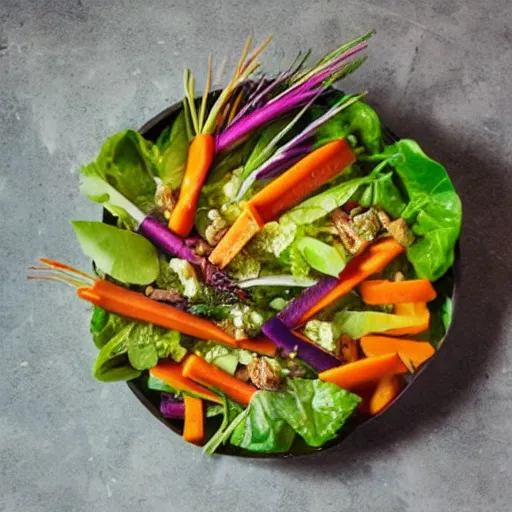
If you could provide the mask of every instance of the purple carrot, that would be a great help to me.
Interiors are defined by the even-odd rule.
[[[286,353],[297,352],[300,358],[318,372],[324,371],[340,365],[341,361],[334,356],[313,343],[307,341],[291,332],[285,324],[277,317],[273,317],[263,325],[262,332]]]
[[[183,419],[185,412],[185,405],[183,401],[179,401],[175,399],[172,395],[162,392],[161,394],[160,411],[163,416],[167,418],[174,419]]]
[[[346,61],[367,47],[366,40],[370,35],[364,37],[346,44],[326,57],[309,71],[304,73],[294,80],[292,85],[286,90],[261,107],[242,116],[238,116],[237,121],[229,125],[227,129],[217,135],[216,140],[217,151],[221,152],[236,145],[250,133],[300,105],[306,100],[308,93],[312,97],[334,81],[342,77],[345,71],[354,69]]]
[[[302,317],[316,304],[325,296],[336,287],[339,282],[335,277],[323,277],[318,283],[302,292],[299,296],[292,300],[277,316],[280,320],[287,328],[292,329],[297,328]]]

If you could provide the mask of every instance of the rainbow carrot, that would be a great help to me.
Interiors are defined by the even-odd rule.
[[[184,398],[185,408],[185,412],[183,436],[184,440],[190,443],[197,444],[201,444],[204,439],[204,412],[202,399],[200,399],[185,395]]]
[[[369,401],[368,407],[370,415],[375,415],[379,413],[383,410],[395,400],[405,386],[404,378],[400,375],[394,374],[390,374],[383,377],[379,381],[372,396]]]
[[[161,380],[178,392],[184,392],[196,397],[211,401],[217,403],[222,403],[221,398],[216,394],[182,375],[183,367],[183,363],[178,363],[171,361],[165,361],[161,360],[156,366],[149,370],[150,375]]]
[[[397,336],[409,334],[416,334],[424,331],[428,329],[430,321],[430,312],[425,302],[419,302],[415,303],[399,303],[393,306],[395,315],[412,316],[416,318],[417,322],[406,327],[393,329],[386,331],[385,335],[393,335]]]
[[[378,240],[372,244],[361,254],[350,260],[339,276],[339,284],[331,290],[324,296],[302,316],[300,324],[304,323],[330,304],[348,293],[356,286],[369,276],[382,270],[395,258],[405,250],[394,238],[389,237]]]
[[[295,205],[330,180],[355,161],[356,157],[349,144],[343,138],[328,143],[305,156],[289,169],[265,187],[247,202],[242,213],[210,255],[210,262],[224,268],[240,251],[261,228],[265,223],[277,218],[285,211]]]
[[[351,390],[367,383],[376,381],[388,374],[405,373],[411,370],[397,353],[393,353],[380,356],[363,359],[327,370],[318,374],[318,378],[324,381],[333,383],[344,389]]]
[[[370,280],[361,283],[359,287],[363,301],[368,304],[373,305],[379,305],[405,303],[428,302],[436,298],[436,293],[431,283],[428,279],[417,279],[413,280],[396,281],[380,280]]]
[[[386,336],[370,335],[361,338],[360,345],[364,353],[368,357],[373,357],[390,353],[394,353],[398,352],[408,357],[415,367],[418,367],[431,357],[435,353],[435,349],[430,343],[399,338],[395,338]]]
[[[247,58],[252,42],[250,37],[245,46],[233,77],[228,85],[221,93],[205,119],[212,78],[212,57],[209,58],[206,85],[198,114],[194,97],[195,93],[195,81],[189,70],[185,70],[184,81],[186,105],[195,135],[189,147],[186,167],[177,204],[172,211],[168,226],[172,231],[182,237],[188,236],[193,227],[196,210],[200,192],[214,158],[216,150],[215,137],[213,133],[217,127],[218,118],[225,109],[229,100],[236,88],[250,76],[259,65],[255,60],[270,41],[269,37],[252,55]]]
[[[208,363],[196,355],[192,354],[184,362],[182,375],[203,385],[218,389],[223,392],[226,396],[243,405],[247,406],[252,396],[258,389],[236,378],[213,365]]]

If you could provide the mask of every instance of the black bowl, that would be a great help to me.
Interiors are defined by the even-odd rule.
[[[220,446],[216,453],[220,454],[254,458],[283,458],[303,456],[330,449],[342,443],[356,429],[362,425],[374,420],[395,404],[401,397],[405,393],[415,389],[414,383],[418,376],[425,371],[433,359],[438,356],[438,351],[412,376],[408,384],[391,405],[379,414],[369,418],[363,418],[356,415],[343,427],[337,438],[331,441],[320,448],[312,448],[306,445],[299,436],[289,452],[285,454],[258,454],[227,445]],[[148,375],[144,375],[127,383],[130,389],[151,414],[175,433],[181,436],[183,432],[183,422],[179,420],[172,420],[164,417],[159,411],[159,393],[148,389],[146,384]],[[161,132],[172,123],[182,109],[182,102],[173,105],[161,112],[142,126],[139,131],[147,140],[156,141]],[[457,243],[455,254],[455,262],[449,273],[453,283],[452,290],[453,307],[455,308],[457,300],[458,276],[459,244]],[[391,144],[399,138],[385,127],[385,136]],[[114,225],[115,219],[104,209],[104,222]],[[217,426],[213,418],[208,423],[207,428],[215,430]],[[442,344],[444,344],[449,336],[449,329]],[[420,395],[417,400],[422,400]]]

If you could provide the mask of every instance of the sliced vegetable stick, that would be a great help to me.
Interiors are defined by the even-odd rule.
[[[183,436],[184,440],[190,443],[197,444],[201,444],[204,439],[204,413],[202,400],[200,399],[185,395],[184,397],[185,409],[185,414]]]
[[[215,366],[206,362],[201,358],[192,354],[186,360],[183,366],[183,376],[191,379],[206,386],[216,388],[223,392],[227,396],[233,400],[245,406],[247,406],[252,396],[258,389],[234,377]]]
[[[270,357],[274,357],[276,353],[277,347],[271,340],[266,337],[260,337],[255,339],[251,339],[237,340],[237,346],[246,350]]]
[[[405,386],[405,381],[401,375],[393,374],[384,376],[382,379],[380,379],[372,396],[369,402],[369,412],[371,415],[375,415],[379,413],[392,403]]]
[[[356,157],[349,144],[343,138],[328,143],[305,156],[276,179],[272,181],[246,203],[243,212],[221,240],[209,257],[210,262],[224,268],[236,256],[255,234],[259,232],[264,223],[277,219],[282,213],[296,204],[330,180],[355,161]]]
[[[152,300],[140,293],[129,290],[104,280],[98,280],[90,287],[77,289],[78,296],[110,312],[170,329],[179,331],[185,334],[202,339],[216,341],[231,347],[236,347],[236,341],[230,336],[210,321],[200,318],[169,305]]]
[[[428,302],[436,298],[436,292],[428,279],[417,279],[413,280],[396,281],[376,280],[365,281],[361,283],[359,289],[364,302],[371,305],[378,305],[419,302]]]
[[[424,331],[428,329],[430,321],[430,312],[425,302],[419,302],[417,303],[399,303],[394,306],[394,313],[398,315],[409,316],[413,316],[417,318],[417,323],[414,324],[407,327],[393,329],[386,331],[385,335],[397,335],[416,334]]]
[[[318,374],[318,378],[324,381],[333,383],[344,389],[351,391],[358,386],[377,380],[390,373],[405,373],[410,370],[404,363],[397,353],[392,353],[370,358],[362,359],[358,361],[327,370]]]
[[[367,357],[373,357],[390,353],[394,353],[398,352],[403,355],[409,358],[415,367],[419,367],[435,353],[434,347],[429,343],[385,336],[371,335],[361,337],[360,345],[364,353]]]
[[[215,154],[215,138],[211,134],[205,133],[199,133],[194,138],[189,147],[186,167],[181,187],[178,201],[172,212],[168,227],[175,233],[182,237],[188,236],[193,227],[194,223],[195,214],[200,192],[209,170]]]
[[[363,415],[368,416],[370,415],[370,401],[375,391],[377,383],[375,382],[371,382],[355,387],[352,392],[362,398],[362,402],[358,405],[358,412]]]
[[[149,370],[150,375],[161,380],[176,391],[184,392],[206,400],[221,404],[222,400],[218,395],[182,375],[183,367],[183,363],[178,363],[171,361],[160,361],[158,365]]]
[[[339,284],[329,292],[308,311],[303,315],[300,323],[303,324],[321,310],[348,293],[356,286],[371,275],[381,271],[395,258],[405,250],[394,238],[387,237],[378,240],[372,244],[361,254],[352,259],[345,268],[339,275]]]
[[[321,186],[333,178],[343,170],[355,162],[356,157],[346,139],[340,139],[325,144],[307,155],[285,172],[266,186],[252,198],[248,201],[259,213],[264,222],[268,222],[277,218],[285,211],[294,206]]]
[[[245,205],[245,208],[209,256],[210,263],[217,265],[221,268],[225,268],[232,260],[255,235],[260,231],[264,224],[256,210],[249,205]]]

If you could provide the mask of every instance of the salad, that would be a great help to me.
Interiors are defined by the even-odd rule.
[[[81,168],[81,193],[104,207],[104,222],[72,221],[72,225],[84,253],[95,263],[90,274],[44,257],[30,278],[58,280],[76,288],[79,297],[93,304],[90,328],[98,354],[91,373],[102,382],[132,381],[159,406],[160,414],[180,430],[184,439],[211,454],[218,450],[265,454],[288,453],[299,443],[316,450],[338,438],[346,429],[384,410],[404,390],[413,375],[439,348],[451,322],[454,252],[462,224],[461,202],[443,166],[426,155],[415,141],[390,139],[376,112],[363,100],[365,93],[345,94],[331,86],[362,65],[372,33],[344,44],[311,65],[308,53],[300,53],[288,69],[271,78],[260,70],[259,58],[269,39],[253,51],[250,37],[227,87],[212,92],[212,62],[209,58],[205,92],[196,99],[194,78],[188,69],[184,75],[185,98],[162,131],[150,141],[133,129],[108,137],[95,161]]]

